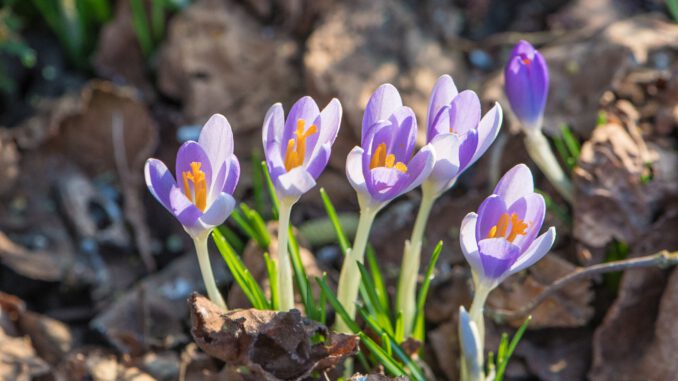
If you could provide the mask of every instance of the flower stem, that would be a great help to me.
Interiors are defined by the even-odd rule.
[[[421,259],[421,253],[424,231],[433,205],[437,197],[434,190],[430,187],[422,186],[422,197],[418,212],[412,232],[410,240],[406,241],[398,284],[397,297],[397,311],[402,312],[405,333],[405,337],[410,337],[414,329],[413,325],[416,312],[416,288]]]
[[[556,189],[569,203],[573,203],[573,187],[568,177],[566,176],[558,162],[546,138],[540,128],[536,129],[525,129],[525,137],[524,142],[529,155]]]
[[[340,275],[337,291],[339,301],[346,310],[351,318],[354,318],[356,310],[355,304],[358,294],[361,278],[360,272],[357,263],[363,263],[365,251],[370,230],[379,208],[367,207],[361,209],[356,235],[352,249],[346,253]],[[350,333],[351,331],[347,324],[341,319],[337,319],[335,329],[340,332]]]
[[[492,288],[480,283],[476,283],[476,287],[474,296],[469,313],[471,320],[475,323],[478,330],[478,344],[479,348],[480,364],[484,364],[484,348],[485,328],[483,311],[486,300]]]
[[[196,249],[199,265],[209,299],[215,304],[225,310],[228,310],[227,306],[222,296],[217,287],[213,274],[209,257],[208,247],[207,244],[210,231],[208,231],[193,238],[194,244]]]
[[[277,275],[278,309],[281,311],[289,311],[295,307],[293,285],[293,278],[288,246],[289,223],[292,204],[281,200],[279,207],[278,242]]]

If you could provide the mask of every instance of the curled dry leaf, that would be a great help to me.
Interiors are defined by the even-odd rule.
[[[334,333],[324,326],[303,318],[298,310],[283,312],[250,309],[225,312],[201,295],[193,294],[189,299],[192,326],[191,332],[195,341],[203,351],[231,365],[248,367],[256,380],[301,380],[314,371],[320,372],[333,368],[345,358],[357,353],[359,340],[357,336]]]
[[[678,335],[675,327],[678,310],[678,269],[667,270],[655,268],[627,270],[622,277],[617,299],[607,313],[602,323],[596,330],[593,341],[593,363],[589,375],[589,380],[596,381],[673,380],[678,372],[678,364],[675,360],[678,352]],[[678,247],[678,238],[675,233],[675,227],[678,222],[678,205],[674,203],[668,206],[664,217],[654,224],[649,232],[632,250],[629,256],[636,257],[652,254],[662,249]]]

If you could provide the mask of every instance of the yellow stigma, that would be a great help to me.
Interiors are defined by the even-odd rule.
[[[207,195],[207,186],[204,172],[200,168],[202,163],[198,162],[190,162],[191,171],[184,171],[182,174],[184,189],[186,195],[194,204],[199,209],[204,212],[206,207]],[[192,188],[190,185],[192,182]]]
[[[509,217],[508,213],[503,213],[500,217],[496,225],[491,228],[488,234],[487,238],[505,237],[509,242],[513,242],[518,235],[527,235],[526,229],[529,225],[522,220],[513,212]],[[509,222],[510,224],[510,231],[509,228]]]
[[[370,169],[375,169],[373,168],[380,167],[395,168],[401,172],[406,173],[408,168],[404,163],[400,162],[395,162],[395,154],[387,154],[387,149],[385,143],[380,143],[377,147],[372,156],[370,164]]]
[[[306,150],[306,139],[313,134],[317,133],[317,129],[316,125],[312,125],[304,132],[305,121],[301,119],[298,119],[297,124],[297,128],[295,132],[295,138],[289,139],[287,146],[284,163],[285,167],[287,171],[302,165],[304,161]]]

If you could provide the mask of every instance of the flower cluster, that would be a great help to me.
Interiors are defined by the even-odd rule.
[[[397,293],[397,309],[405,336],[411,336],[415,328],[415,290],[425,226],[435,200],[454,185],[459,177],[488,150],[498,134],[502,123],[502,109],[497,102],[483,115],[479,98],[472,90],[458,91],[451,77],[444,75],[438,79],[431,93],[425,129],[427,143],[417,151],[415,144],[418,130],[417,119],[412,109],[404,105],[396,87],[383,83],[370,97],[363,117],[360,144],[351,150],[346,160],[346,176],[356,192],[360,208],[360,218],[352,247],[346,251],[337,289],[336,305],[344,309],[336,324],[336,330],[350,332],[355,325],[356,303],[361,282],[361,268],[372,224],[378,212],[394,199],[420,186],[422,190],[421,203],[410,240],[406,241]],[[460,309],[460,338],[466,360],[462,362],[462,379],[480,379],[482,375],[484,330],[482,311],[488,293],[507,277],[535,263],[549,251],[555,239],[554,227],[539,235],[547,211],[543,197],[534,191],[532,174],[526,165],[520,163],[506,173],[475,213],[469,213],[461,222],[460,237],[462,251],[471,268],[475,287],[475,296],[469,312]],[[227,309],[214,280],[207,252],[207,239],[212,230],[224,222],[235,208],[234,192],[240,175],[240,165],[234,154],[233,132],[225,117],[217,113],[207,121],[197,142],[187,141],[178,150],[174,177],[162,161],[150,158],[145,165],[145,179],[151,193],[181,224],[194,241],[208,296],[217,304]],[[296,102],[286,116],[281,104],[275,103],[264,116],[262,141],[267,167],[278,204],[278,231],[275,294],[278,310],[286,311],[295,307],[293,280],[289,247],[289,223],[292,207],[302,196],[313,188],[329,161],[333,144],[338,135],[342,114],[340,101],[334,98],[321,110],[311,97],[306,96]],[[515,47],[505,71],[506,93],[513,110],[524,126],[531,144],[544,138],[540,132],[548,89],[548,71],[543,56],[524,40]],[[536,151],[540,156],[541,164],[548,153]]]

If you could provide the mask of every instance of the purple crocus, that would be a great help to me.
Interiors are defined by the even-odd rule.
[[[544,57],[528,42],[521,40],[514,48],[505,69],[505,91],[513,111],[526,129],[537,129],[541,128],[543,115],[548,93],[549,81],[548,68]]]
[[[550,227],[545,234],[537,236],[541,228],[545,214],[545,204],[542,196],[534,192],[532,174],[526,165],[519,164],[507,172],[501,179],[491,195],[479,206],[478,213],[469,213],[462,222],[460,234],[461,247],[464,255],[472,268],[476,282],[492,289],[507,277],[534,264],[550,250],[555,238],[555,227]]]
[[[502,122],[502,107],[497,103],[481,118],[481,106],[480,101],[476,93],[470,90],[458,91],[450,75],[443,75],[437,81],[433,89],[429,103],[427,127],[427,141],[434,147],[436,155],[436,161],[432,172],[425,185],[433,188],[436,197],[454,185],[458,177],[485,153],[497,136]]]
[[[326,166],[330,157],[331,147],[336,138],[341,120],[342,110],[340,102],[333,98],[321,112],[313,99],[307,95],[298,100],[293,106],[285,120],[282,105],[278,103],[274,104],[267,112],[263,126],[263,144],[269,172],[279,197],[295,201],[303,194],[315,186],[316,180]]]
[[[232,130],[227,120],[223,115],[215,114],[207,122],[201,131],[198,142],[188,140],[179,148],[176,159],[176,180],[163,162],[152,158],[147,160],[145,167],[145,180],[150,191],[157,200],[178,219],[188,233],[194,238],[211,230],[225,221],[235,207],[235,201],[232,195],[238,181],[240,172],[239,162],[233,153],[234,144]]]
[[[357,146],[348,154],[346,170],[349,181],[359,195],[359,199],[375,205],[382,205],[421,184],[431,172],[435,158],[434,151],[428,144],[413,156],[417,127],[416,119],[413,110],[403,105],[401,98],[395,87],[389,84],[384,84],[375,91],[368,102],[362,123],[361,146]]]

